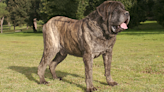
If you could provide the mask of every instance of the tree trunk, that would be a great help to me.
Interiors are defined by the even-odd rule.
[[[27,23],[27,28],[25,29],[28,29],[28,25]]]
[[[8,23],[9,31],[11,29],[11,25],[9,21]]]
[[[1,26],[1,33],[3,33],[3,27],[4,15],[1,20],[0,18]]]
[[[15,24],[14,26],[14,32],[15,30]]]
[[[33,20],[33,31],[36,32],[37,32],[37,19],[35,17]]]
[[[15,20],[14,22],[14,32],[15,30],[15,26],[16,28]]]

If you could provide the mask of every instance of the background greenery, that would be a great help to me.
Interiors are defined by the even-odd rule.
[[[123,92],[121,91],[130,92],[164,92],[164,62],[163,64],[164,58],[164,30],[162,26],[158,25],[156,21],[147,21],[145,22],[141,22],[141,25],[132,29],[127,30],[122,32],[117,35],[117,39],[116,43],[114,47],[113,56],[112,68],[111,72],[113,79],[119,83],[119,85],[114,87],[108,86],[105,79],[104,72],[103,60],[101,56],[98,58],[94,59],[93,68],[93,85],[99,89],[95,92]],[[23,30],[23,32],[16,33],[12,32],[0,34],[0,44],[1,42],[0,49],[0,91],[3,92],[85,92],[86,88],[85,81],[84,65],[82,59],[82,58],[71,56],[70,55],[60,64],[58,66],[56,70],[59,77],[63,77],[63,80],[59,81],[60,80],[53,80],[48,67],[46,71],[45,78],[51,83],[47,85],[39,85],[39,78],[37,74],[37,68],[39,64],[42,55],[43,47],[43,40],[42,33],[33,33],[32,30]]]
[[[55,16],[64,16],[75,19],[81,19],[88,15],[91,12],[96,9],[96,7],[100,5],[103,2],[107,0],[1,0],[0,3],[0,11],[1,9],[0,16],[0,20],[4,15],[5,17],[5,22],[7,25],[7,22],[13,24],[13,26],[21,26],[25,24],[28,26],[32,26],[34,25],[33,22],[34,19],[41,20],[45,23],[46,22],[51,18]],[[142,22],[143,22],[147,20],[157,20],[157,21],[160,25],[164,26],[164,5],[163,7],[164,1],[162,0],[112,0],[115,1],[119,1],[123,3],[128,11],[129,11],[131,16],[131,20],[129,26],[131,28],[132,28],[139,25],[141,21]],[[33,28],[33,29],[36,33],[37,30]],[[7,11],[8,13],[5,12]]]

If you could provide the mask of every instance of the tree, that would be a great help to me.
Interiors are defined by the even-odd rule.
[[[75,19],[76,19],[76,15],[78,6],[78,2],[81,0],[41,0],[42,4],[41,2],[40,9],[40,11],[42,18],[44,22],[48,21],[49,19],[55,16],[60,16],[58,15],[63,16],[69,17]]]
[[[79,0],[77,9],[76,16],[77,19],[81,19],[85,17],[84,12],[85,14],[86,8],[89,4],[88,5],[89,0]]]
[[[25,24],[27,19],[29,18],[28,13],[30,9],[29,0],[6,0],[7,4],[7,10],[9,11],[10,17],[11,22],[14,24],[14,29],[15,31],[15,27],[19,25]]]
[[[159,24],[163,26],[164,28],[164,6],[163,6],[164,4],[164,0],[157,0],[154,6],[153,13],[154,11],[155,18]]]
[[[11,21],[14,25],[14,29],[15,31],[15,27],[19,25],[26,24],[27,24],[27,29],[29,25],[30,26],[34,26],[33,27],[34,32],[37,32],[37,20],[41,19],[40,18],[39,10],[40,0],[6,0],[7,4],[7,10],[9,11],[10,15],[8,20],[12,20]]]
[[[0,15],[0,21],[1,29],[1,33],[3,33],[3,24],[4,18],[8,13],[6,9],[6,5],[7,6],[4,2],[0,1],[0,12],[1,10]]]

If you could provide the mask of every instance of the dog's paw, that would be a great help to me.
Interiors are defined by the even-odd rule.
[[[42,81],[42,82],[39,83],[41,84],[48,84],[50,83],[46,81]]]
[[[116,82],[109,82],[108,85],[113,86],[118,85],[118,83]]]
[[[86,92],[90,92],[98,90],[94,87],[90,87],[92,88],[87,88]]]

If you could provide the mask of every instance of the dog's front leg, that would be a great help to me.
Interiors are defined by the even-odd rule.
[[[86,90],[87,92],[91,92],[97,90],[93,85],[92,80],[92,67],[93,61],[92,54],[88,53],[84,53],[83,58],[84,63],[85,67],[85,80],[87,88]]]
[[[110,72],[111,68],[112,56],[112,49],[109,50],[111,51],[106,52],[108,53],[103,54],[104,65],[105,71],[106,80],[108,84],[108,85],[113,86],[119,84],[116,82],[114,82],[111,76]]]

